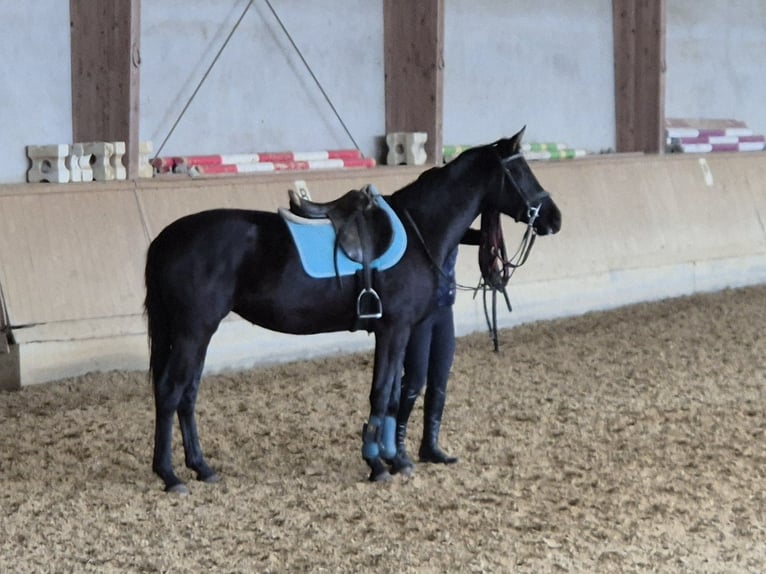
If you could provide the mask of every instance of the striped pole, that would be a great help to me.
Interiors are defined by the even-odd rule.
[[[587,155],[586,150],[576,149],[559,149],[561,150],[543,151],[536,151],[524,152],[524,157],[528,160],[563,160],[584,157]]]
[[[724,143],[697,143],[679,144],[680,150],[684,153],[700,153],[723,152],[731,152],[760,151],[764,150],[764,142],[756,142]]]
[[[373,158],[351,158],[347,159],[334,158],[328,159],[258,162],[214,164],[214,163],[193,165],[188,170],[196,175],[236,174],[308,170],[369,168],[375,167],[376,163]]]
[[[523,143],[521,147],[527,159],[569,159],[586,155],[585,150],[571,150],[567,144],[554,142],[533,142],[529,143]],[[453,159],[471,147],[470,145],[448,145],[443,147],[443,155],[445,163]]]
[[[522,151],[539,152],[551,151],[551,152],[563,150],[568,149],[568,144],[549,142],[534,142],[530,143],[522,143]]]
[[[376,162],[372,159],[364,158],[360,150],[352,149],[341,149],[303,152],[276,152],[233,154],[219,154],[165,157],[155,158],[151,163],[156,172],[161,173],[175,172],[184,174],[195,168],[205,168],[205,173],[237,173],[278,171],[284,169],[324,169],[350,167],[373,167]],[[238,166],[236,167],[222,167],[218,169],[210,169],[217,166]]]
[[[671,138],[693,137],[710,136],[749,136],[754,134],[744,121],[733,119],[724,119],[716,118],[708,119],[702,118],[694,119],[672,118],[665,118],[666,137]]]
[[[189,156],[181,156],[172,158],[174,165],[182,170],[193,166],[226,165],[256,163],[291,162],[311,161],[337,159],[346,160],[353,160],[363,158],[360,150],[328,150],[326,151],[300,152],[275,152],[244,154],[224,154]]]

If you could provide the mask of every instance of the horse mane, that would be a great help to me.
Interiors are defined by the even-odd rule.
[[[469,170],[477,168],[477,164],[486,163],[486,166],[478,165],[480,173],[492,168],[494,157],[490,158],[486,152],[493,144],[470,148],[448,163],[441,166],[435,166],[421,173],[417,179],[392,194],[399,200],[407,201],[411,198],[418,202],[422,200],[421,189],[426,188],[438,188],[448,183],[462,178]]]

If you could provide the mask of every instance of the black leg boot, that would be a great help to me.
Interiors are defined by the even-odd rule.
[[[397,453],[395,458],[390,462],[391,466],[391,471],[393,474],[400,473],[406,476],[410,476],[414,469],[414,465],[408,455],[406,448],[405,442],[409,417],[418,395],[412,396],[408,393],[404,393],[401,399],[397,417],[396,436],[396,443]]]
[[[422,440],[419,452],[419,461],[424,462],[450,464],[456,463],[459,459],[448,455],[441,450],[438,446],[438,441],[443,410],[446,398],[446,379],[443,385],[432,385],[427,386],[424,405],[424,427]]]

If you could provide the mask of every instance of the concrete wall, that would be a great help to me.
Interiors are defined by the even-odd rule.
[[[539,238],[527,265],[516,273],[508,289],[515,312],[500,311],[500,326],[571,315],[649,300],[766,282],[766,162],[764,153],[695,156],[675,154],[660,156],[612,156],[568,162],[537,163],[533,168],[543,186],[550,190],[563,213],[563,230],[556,236]],[[212,207],[243,207],[273,210],[287,202],[290,173],[263,176],[204,179],[147,180],[100,185],[72,184],[53,191],[45,184],[6,186],[0,196],[0,277],[15,344],[7,352],[0,348],[0,389],[47,381],[95,370],[147,368],[146,328],[142,312],[144,255],[149,241],[169,222],[185,214]],[[207,359],[207,372],[370,348],[374,339],[361,332],[305,336],[275,334],[233,317],[225,321],[213,339]],[[313,197],[321,201],[369,181],[369,174],[351,171],[312,175],[309,185]],[[485,328],[481,303],[462,290],[455,305],[456,330],[461,334]],[[382,193],[391,193],[416,177],[420,169],[402,167],[374,171],[374,181]],[[478,279],[476,248],[465,246],[460,251],[457,273],[459,282],[474,286]],[[524,228],[504,217],[506,242],[513,253]]]
[[[71,71],[69,53],[69,3],[61,0],[29,0],[25,2],[1,2],[0,13],[0,122],[0,183],[26,181],[27,162],[25,144],[68,143],[72,137],[71,112]]]
[[[712,0],[667,0],[667,40],[666,116],[671,117],[702,117],[735,118],[745,120],[758,134],[766,133],[766,66],[766,3],[761,0],[738,0],[727,2]]]
[[[353,144],[266,4],[257,1],[250,9],[164,149],[163,155],[353,148]],[[358,144],[367,155],[376,156],[377,140],[385,133],[382,0],[317,0],[298,3],[276,0],[271,3]],[[244,9],[248,0],[213,2],[206,0],[144,0],[142,18],[141,139],[153,141],[156,149],[163,140]]]
[[[560,0],[541,2],[534,0],[447,0],[445,19],[444,143],[457,145],[485,143],[512,133],[526,123],[525,141],[555,141],[594,151],[615,146],[615,129],[612,13],[611,0],[570,1]]]
[[[611,0],[446,0],[445,30],[444,143],[463,144],[484,143],[528,124],[527,140],[556,140],[595,151],[614,146],[614,115]],[[348,147],[352,144],[263,2],[255,3],[164,149],[169,154]],[[721,116],[743,118],[758,132],[766,132],[766,107],[761,105],[766,91],[766,5],[760,0],[667,0],[667,115],[672,116]],[[5,3],[0,28],[3,81],[0,85],[0,183],[24,182],[27,167],[24,145],[71,141],[71,113],[68,3],[62,0],[31,0],[25,3]],[[273,4],[366,155],[378,155],[385,129],[382,0],[317,0],[299,3],[274,0]],[[141,138],[161,144],[248,0],[142,0]]]

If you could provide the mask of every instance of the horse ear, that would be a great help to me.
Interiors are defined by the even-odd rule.
[[[521,150],[521,144],[525,130],[527,129],[525,124],[511,139],[514,143],[517,152]]]
[[[498,151],[501,157],[502,158],[507,158],[521,151],[521,143],[526,127],[525,125],[521,130],[509,138],[504,139],[497,141]]]

